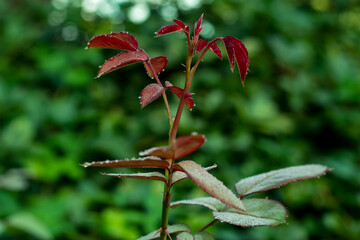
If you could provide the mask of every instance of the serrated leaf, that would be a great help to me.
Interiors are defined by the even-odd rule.
[[[181,223],[181,224],[172,225],[168,226],[167,230],[169,234],[177,233],[182,232],[190,232],[191,230],[191,229],[188,225],[184,224]],[[138,238],[138,240],[150,240],[158,238],[160,235],[160,233],[158,233],[157,234],[158,230],[156,230],[150,233],[145,236]],[[156,236],[155,233],[157,233]]]
[[[243,200],[244,205],[245,204],[247,211],[246,213],[230,208],[224,211],[220,212],[213,211],[213,214],[216,219],[222,222],[225,222],[230,224],[244,227],[267,226],[277,226],[286,223],[287,212],[283,205],[278,202],[273,200],[263,199],[247,199]]]
[[[86,162],[80,165],[83,167],[103,167],[124,168],[159,168],[168,169],[170,164],[166,161],[162,159],[155,157],[151,156],[153,157],[148,157],[135,159],[115,160],[98,161],[90,162]]]
[[[141,92],[140,99],[140,103],[142,107],[144,107],[152,102],[162,95],[161,94],[165,91],[165,88],[156,83],[154,83],[146,86]]]
[[[179,165],[193,182],[200,187],[205,191],[215,198],[219,200],[229,206],[243,211],[247,211],[245,207],[241,200],[235,196],[233,192],[225,186],[222,182],[206,171],[206,170],[196,163],[192,161],[182,161],[176,165]]]
[[[209,42],[209,46],[210,50],[211,50],[221,59],[222,59],[222,55],[221,51],[217,45],[216,41],[211,41],[213,42]]]
[[[120,178],[129,178],[142,179],[151,180],[162,181],[165,183],[167,183],[166,177],[161,173],[157,172],[149,172],[147,173],[132,173],[128,174],[122,173],[100,173],[103,175],[115,177]]]
[[[143,62],[149,59],[146,53],[142,49],[138,51],[128,51],[122,52],[116,56],[112,57],[108,60],[101,66],[96,78],[98,78],[105,74],[113,71],[133,63],[142,62]]]
[[[181,99],[184,89],[183,89],[179,87],[173,86],[170,82],[166,81],[165,83],[166,89],[168,89],[172,92],[180,99]],[[190,94],[187,94],[185,98],[185,105],[190,111],[194,106],[194,101]]]
[[[205,143],[206,139],[204,135],[200,134],[191,134],[193,135],[181,136],[176,139],[175,150],[175,159],[179,159],[191,154],[196,151]]]
[[[233,37],[232,38],[232,39],[234,43],[234,49],[235,57],[242,81],[243,86],[248,71],[249,63],[248,52],[244,44],[239,40]]]
[[[218,200],[218,199],[211,197],[201,197],[203,198],[199,198],[187,200],[182,200],[171,203],[170,206],[171,208],[175,208],[182,205],[197,205],[202,206],[208,208],[213,211],[220,211],[226,207],[226,205]]]
[[[194,239],[197,240],[215,240],[214,235],[213,237],[210,233],[206,232],[198,232],[194,234]]]
[[[162,146],[164,147],[155,147],[139,152],[139,155],[142,156],[155,156],[164,159],[171,159],[173,156],[173,154],[170,148],[166,146]]]
[[[176,19],[172,19],[173,22],[181,28],[184,29],[186,28],[186,25],[180,20]]]
[[[183,233],[178,234],[176,238],[176,240],[195,240],[193,235],[191,233],[185,232],[181,232]]]
[[[215,240],[215,239],[210,233],[206,232],[198,232],[194,234],[192,234],[187,232],[183,232],[179,234],[176,239],[179,240]]]
[[[308,164],[310,165],[305,165],[285,168],[268,172],[246,178],[239,181],[235,186],[235,190],[240,196],[242,198],[256,192],[261,192],[280,187],[289,183],[301,180],[317,177],[322,175],[331,170],[325,166],[314,164]]]
[[[161,27],[157,33],[156,32],[156,37],[171,33],[179,31],[183,30],[182,29],[182,28],[176,24],[171,24],[173,25],[169,25]]]
[[[156,75],[157,75],[162,72],[165,68],[168,62],[167,58],[163,56],[159,56],[159,57],[152,58],[150,61],[150,63],[154,69],[155,71],[155,75],[151,68],[148,62],[144,62],[144,65],[148,75],[152,78],[154,78],[156,73]]]
[[[124,32],[117,32],[113,33],[102,35],[97,36],[91,39],[88,44],[87,48],[95,47],[98,48],[106,48],[121,49],[130,50],[134,51],[138,49],[139,46],[137,41],[135,37],[132,35],[128,33]]]
[[[172,185],[180,181],[188,178],[188,177],[185,173],[180,171],[177,171],[173,173],[172,178]],[[206,167],[205,170],[208,171],[213,169],[217,167],[217,165],[215,164],[209,167]],[[175,165],[175,169],[177,169],[176,163]]]
[[[191,134],[193,135],[182,136],[176,139],[175,148],[175,159],[179,159],[191,154],[192,153],[199,149],[201,146],[206,140],[205,136],[201,134]],[[170,148],[165,146],[163,147],[156,147],[148,149],[139,153],[140,156],[155,156],[166,159],[170,159],[174,156]]]
[[[203,14],[202,14],[199,19],[195,24],[194,31],[194,35],[195,37],[199,35],[202,29],[201,25],[203,17]]]
[[[229,59],[231,71],[233,71],[233,70],[235,66],[235,56],[234,47],[234,43],[231,37],[229,36],[222,38],[222,40],[225,46]]]
[[[197,44],[196,49],[196,54],[198,54],[201,50],[205,48],[207,44],[207,41],[203,39],[200,39]]]

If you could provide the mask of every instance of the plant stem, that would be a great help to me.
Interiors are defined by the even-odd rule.
[[[199,230],[196,232],[202,232],[203,231],[214,224],[219,220],[215,219],[213,220],[209,223],[203,227]]]
[[[169,215],[170,203],[171,195],[170,191],[171,185],[171,177],[170,170],[166,170],[165,175],[167,179],[167,184],[164,185],[163,203],[162,210],[162,217],[161,224],[160,239],[162,240],[166,240],[167,236],[168,219]]]
[[[169,126],[171,130],[172,127],[172,120],[171,116],[170,109],[167,98],[165,92],[162,93],[162,94],[164,101],[167,112],[167,114],[169,121]],[[159,85],[163,87],[161,82],[157,75],[155,70],[153,66],[150,61],[151,60],[147,61],[147,63],[150,67],[150,68],[153,73],[156,80]]]
[[[191,71],[191,63],[193,55],[194,50],[194,46],[189,45],[187,58],[186,63],[186,74],[185,85],[180,101],[175,118],[170,127],[169,132],[169,144],[173,152],[173,156],[170,160],[170,166],[169,170],[166,170],[165,174],[167,181],[164,187],[163,201],[162,214],[161,227],[160,236],[160,240],[167,240],[167,232],[169,212],[170,206],[171,194],[170,189],[171,191],[173,168],[175,161],[175,149],[176,137],[181,117],[185,103],[186,94],[188,93],[190,88],[193,75],[194,72]]]

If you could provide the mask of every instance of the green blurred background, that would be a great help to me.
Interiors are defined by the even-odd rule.
[[[179,18],[191,26],[204,13],[203,38],[210,39],[221,36],[232,35],[244,41],[250,53],[250,69],[244,89],[237,70],[231,73],[226,56],[222,62],[210,52],[196,74],[192,90],[196,106],[191,113],[185,109],[179,134],[188,134],[193,131],[204,133],[209,141],[191,158],[205,166],[217,164],[218,168],[211,172],[231,188],[239,179],[255,174],[288,166],[312,163],[323,164],[335,169],[324,177],[297,183],[256,196],[276,199],[286,205],[289,211],[288,224],[275,228],[264,227],[245,229],[219,223],[209,229],[220,240],[251,239],[359,239],[360,233],[360,26],[360,4],[358,0],[298,0],[292,1],[270,0],[143,0],[136,1],[114,0],[10,0],[0,2],[0,240],[31,239],[49,240],[54,239],[88,240],[109,239],[134,239],[158,228],[160,220],[162,183],[139,180],[123,180],[102,176],[98,172],[105,169],[83,169],[78,164],[87,161],[118,159],[136,156],[139,151],[155,145],[166,144],[168,127],[164,108],[160,99],[141,110],[138,99],[141,89],[151,81],[139,63],[94,80],[98,67],[111,56],[117,54],[115,50],[84,49],[91,37],[113,31],[127,31],[135,35],[141,45],[152,57],[163,55],[169,58],[168,68],[159,77],[181,87],[184,77],[182,64],[185,60],[185,40],[181,33],[154,39],[154,32],[164,25],[171,24],[171,18]],[[186,222],[196,231],[213,219],[210,212],[200,207],[186,206],[171,211],[170,223]],[[188,180],[175,185],[173,200],[208,196]],[[172,109],[178,100],[169,95]]]

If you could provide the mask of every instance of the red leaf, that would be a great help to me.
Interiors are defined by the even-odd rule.
[[[202,14],[199,19],[195,25],[194,32],[195,37],[199,35],[202,29],[201,25],[203,17],[203,14]]]
[[[207,42],[206,40],[200,39],[197,44],[196,49],[196,54],[197,54],[206,46]]]
[[[147,173],[132,173],[128,174],[124,173],[100,173],[103,175],[115,177],[122,178],[131,178],[140,179],[153,180],[162,181],[165,183],[167,183],[166,177],[162,174],[158,172],[149,172]]]
[[[222,40],[224,44],[229,58],[231,71],[233,71],[235,65],[234,50],[234,43],[232,39],[232,37],[228,36],[223,38],[222,39]]]
[[[142,156],[154,156],[165,159],[171,159],[173,156],[173,154],[170,148],[166,146],[162,147],[154,147],[140,152],[139,155]]]
[[[155,100],[164,92],[165,88],[156,83],[155,83],[147,85],[143,90],[142,90],[140,98],[140,103],[142,107],[144,107],[149,104]]]
[[[132,35],[125,32],[115,32],[117,33],[112,33],[104,35],[100,35],[93,38],[92,38],[88,44],[87,48],[95,47],[100,48],[106,48],[123,49],[130,50],[134,51],[138,49],[138,43],[135,37]]]
[[[244,44],[239,40],[233,37],[232,38],[232,39],[234,43],[235,59],[236,57],[237,66],[238,66],[243,86],[248,71],[249,63],[248,52]]]
[[[174,93],[180,100],[182,96],[184,90],[183,89],[172,85],[170,82],[166,81],[165,83],[166,89],[168,89]],[[192,96],[191,98],[191,94],[188,94],[185,98],[185,104],[190,111],[194,106],[194,102]]]
[[[151,59],[150,62],[153,67],[155,71],[156,76],[157,75],[164,70],[168,62],[167,58],[163,56],[159,56]],[[144,62],[144,65],[146,70],[148,74],[151,78],[154,78],[155,76],[148,62]]]
[[[213,42],[209,42],[209,48],[221,59],[222,59],[222,55],[221,51],[217,45],[216,41],[211,41]]]
[[[157,32],[156,37],[167,34],[174,32],[181,31],[182,29],[181,27],[175,24],[171,24],[173,25],[169,25],[159,28],[161,29]]]
[[[169,165],[169,163],[159,158],[153,157],[144,157],[146,158],[130,159],[132,160],[127,159],[123,160],[111,160],[92,162],[86,162],[80,165],[83,167],[103,167],[124,168],[133,168],[131,167],[140,168],[159,168],[168,169]]]
[[[185,30],[186,26],[181,20],[176,19],[172,19],[173,22],[177,24],[175,25],[177,25],[184,30]]]
[[[193,135],[182,136],[176,139],[175,152],[175,159],[179,159],[191,154],[192,153],[198,150],[203,144],[206,140],[205,136],[201,134],[191,134]]]
[[[142,49],[138,51],[128,51],[122,52],[116,56],[112,57],[101,66],[99,71],[97,75],[97,78],[105,74],[120,68],[137,62],[143,62],[149,59],[148,55]]]
[[[199,149],[206,139],[204,135],[199,134],[196,134],[192,135],[182,136],[176,139],[175,150],[175,159],[179,159],[191,154],[192,153]],[[139,153],[140,156],[156,156],[161,158],[170,159],[174,156],[170,148],[166,146],[162,147],[156,147],[148,149]]]
[[[215,198],[219,200],[227,205],[231,207],[242,211],[246,211],[245,206],[239,198],[219,180],[209,173],[203,168],[199,165],[193,161],[183,161],[177,164],[179,165],[193,182],[200,187],[205,191]]]

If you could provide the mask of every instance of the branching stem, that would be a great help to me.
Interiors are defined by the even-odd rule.
[[[194,45],[188,40],[189,45],[188,50],[188,54],[186,62],[186,76],[184,89],[182,94],[175,118],[170,127],[169,132],[169,144],[172,149],[173,155],[172,159],[169,159],[170,163],[170,167],[169,170],[166,170],[165,175],[167,179],[167,184],[165,184],[164,189],[163,199],[162,218],[161,225],[160,240],[167,240],[167,233],[168,221],[170,205],[171,196],[171,192],[170,192],[172,184],[173,166],[175,162],[175,149],[176,137],[181,117],[185,103],[186,96],[189,91],[194,73],[191,69],[191,64],[193,56],[194,49]]]

